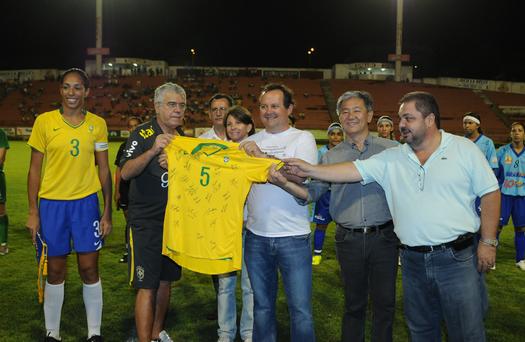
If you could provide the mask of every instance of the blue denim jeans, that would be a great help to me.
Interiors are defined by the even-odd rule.
[[[408,250],[401,250],[402,277],[404,294],[404,308],[407,324],[410,331],[411,341],[417,342],[422,341],[428,342],[441,341],[441,333],[440,324],[444,320],[447,328],[448,336],[448,341],[453,342],[481,342],[485,341],[485,332],[483,319],[487,301],[483,275],[477,271],[477,240],[473,245],[460,251],[449,248],[426,253],[421,253]]]
[[[218,276],[219,280],[219,285],[217,298],[218,308],[218,323],[219,327],[218,332],[218,337],[227,336],[231,341],[235,341],[237,327],[236,296],[237,272],[223,274]],[[242,302],[242,310],[240,324],[240,334],[242,341],[252,337],[253,325],[253,293],[246,266],[244,256],[243,256],[241,276]],[[243,231],[243,246],[245,234]]]
[[[276,303],[276,299],[278,287],[278,270],[280,272],[287,300],[290,318],[291,342],[304,342],[315,341],[314,326],[312,312],[312,274],[311,257],[310,234],[296,236],[272,238],[259,236],[247,230],[245,244],[245,254],[248,271],[254,294],[254,318],[253,341],[258,342],[277,342]]]

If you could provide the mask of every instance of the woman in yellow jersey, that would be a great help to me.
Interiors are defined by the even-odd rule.
[[[236,288],[237,272],[227,274],[219,275],[219,286],[217,298],[218,302],[218,334],[220,342],[235,341],[237,327],[236,322]],[[239,143],[247,137],[255,133],[255,126],[252,118],[249,112],[246,108],[239,106],[234,106],[229,109],[224,119],[224,125],[226,129],[226,136],[228,140]],[[241,283],[243,302],[241,318],[239,328],[242,341],[252,341],[253,319],[253,293],[246,269],[243,257],[241,277]]]
[[[78,269],[83,285],[83,296],[86,312],[88,328],[88,341],[101,341],[102,291],[98,268],[98,255],[104,239],[111,231],[111,179],[108,160],[108,137],[106,123],[103,119],[85,110],[84,105],[89,92],[89,79],[82,69],[68,69],[60,78],[60,92],[62,99],[62,105],[60,109],[40,114],[35,121],[28,144],[31,148],[31,159],[28,178],[29,215],[26,226],[36,247],[37,232],[47,246],[48,264],[44,298],[44,311],[46,331],[45,341],[60,341],[60,320],[64,294],[64,285],[66,274],[66,258],[73,248],[77,254]],[[104,201],[104,213],[100,216],[97,192],[102,189]]]

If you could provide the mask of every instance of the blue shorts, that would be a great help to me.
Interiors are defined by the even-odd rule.
[[[97,194],[95,193],[84,198],[76,200],[56,200],[40,199],[39,209],[40,217],[40,233],[43,240],[48,245],[48,256],[60,256],[69,254],[73,248],[78,253],[84,253],[93,252],[101,249],[103,242],[101,238],[99,204]]]
[[[313,214],[311,221],[318,224],[324,224],[328,225],[332,220],[332,218],[329,212],[330,194],[332,192],[328,191],[321,196],[315,204]]]
[[[503,226],[508,225],[509,217],[512,216],[513,223],[514,227],[525,227],[525,196],[513,196],[501,194],[501,210],[500,225]]]

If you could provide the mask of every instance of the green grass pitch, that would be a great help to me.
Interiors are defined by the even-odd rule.
[[[28,234],[24,227],[27,216],[27,199],[26,182],[30,151],[25,142],[13,141],[7,155],[5,170],[8,187],[8,197],[7,208],[10,220],[9,237],[10,254],[0,257],[0,341],[40,341],[44,334],[44,319],[42,306],[38,304],[36,288],[36,269],[35,254]],[[490,307],[486,322],[488,341],[525,341],[525,273],[515,267],[514,256],[513,230],[511,226],[505,229],[501,237],[501,246],[498,250],[497,269],[487,275],[490,299]],[[134,323],[134,292],[127,284],[127,266],[118,262],[124,248],[124,220],[121,212],[114,211],[113,216],[113,231],[101,253],[100,266],[104,295],[104,305],[102,333],[109,342],[126,340]],[[217,339],[216,322],[206,320],[206,314],[212,311],[216,303],[210,277],[184,270],[182,279],[173,286],[172,297],[165,327],[175,341],[213,341]],[[343,308],[343,294],[338,265],[335,256],[333,237],[334,229],[333,225],[329,227],[325,245],[322,265],[313,267],[313,307],[317,340],[323,342],[340,341],[340,325]],[[76,258],[72,254],[68,259],[68,274],[66,282],[65,299],[62,313],[61,334],[64,341],[85,341],[86,321],[80,282],[76,267]],[[284,294],[281,286],[277,304],[279,341],[289,341],[289,321]],[[398,278],[398,296],[394,333],[394,341],[408,341],[408,334],[404,321],[402,307],[402,292],[399,273]],[[110,163],[113,163],[119,143],[110,143]],[[241,305],[239,292],[237,304]]]

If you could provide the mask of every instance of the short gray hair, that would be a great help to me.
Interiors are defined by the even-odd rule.
[[[156,88],[154,96],[154,100],[155,104],[161,104],[163,103],[164,95],[166,92],[170,91],[180,95],[184,98],[185,102],[186,100],[186,93],[184,89],[179,85],[171,82],[167,82]]]
[[[352,98],[358,98],[363,100],[367,111],[373,111],[373,99],[370,93],[369,93],[365,91],[347,91],[341,95],[338,99],[336,107],[336,111],[338,116],[340,115],[340,112],[342,104],[346,101]]]

